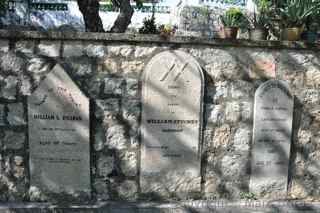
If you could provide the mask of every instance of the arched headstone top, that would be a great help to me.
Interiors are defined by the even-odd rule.
[[[288,98],[292,99],[293,97],[289,86],[287,82],[280,80],[269,80],[267,81],[261,85],[259,87],[256,92],[256,98],[262,98],[267,94],[273,92],[273,90],[276,90],[285,94]]]
[[[199,78],[202,84],[204,83],[204,78],[201,66],[195,58],[189,54],[185,52],[178,50],[174,50],[172,51],[165,51],[160,53],[156,55],[150,60],[145,69],[143,75],[143,82],[148,81],[149,79],[157,77],[160,81],[164,81],[169,80],[170,76],[175,73],[172,80],[177,81],[181,75],[187,71],[191,72],[195,77]]]
[[[165,197],[170,197],[170,194],[175,193],[179,196],[187,198],[189,193],[201,191],[200,182],[200,150],[202,126],[203,93],[204,81],[202,70],[198,62],[190,55],[181,51],[165,51],[153,57],[148,64],[144,72],[142,83],[142,108],[141,131],[142,138],[141,163],[141,188],[143,193],[158,193]]]

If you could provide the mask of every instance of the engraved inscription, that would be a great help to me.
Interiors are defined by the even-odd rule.
[[[30,148],[30,185],[39,188],[50,199],[51,195],[63,193],[70,194],[75,194],[80,193],[90,196],[90,181],[89,138],[89,101],[60,66],[56,65],[37,89],[28,99],[29,144]]]
[[[269,81],[260,86],[256,92],[255,98],[254,121],[253,138],[252,161],[252,175],[250,181],[250,190],[257,194],[262,193],[263,189],[268,188],[274,190],[275,196],[284,197],[287,191],[288,169],[292,129],[293,107],[293,98],[287,84],[284,82],[276,80],[269,80]]]
[[[148,64],[144,74],[142,93],[142,139],[141,162],[141,188],[144,193],[152,192],[156,189],[162,191],[159,193],[169,194],[173,192],[178,193],[186,193],[193,191],[200,191],[200,164],[199,147],[201,135],[201,127],[202,123],[201,118],[203,90],[203,80],[202,71],[198,63],[189,55],[180,51],[170,51],[161,53],[153,58]],[[185,180],[185,182],[194,182],[187,187],[182,186],[178,181]],[[172,186],[177,186],[174,190]]]

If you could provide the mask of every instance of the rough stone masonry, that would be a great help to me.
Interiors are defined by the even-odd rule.
[[[250,162],[250,154],[252,145],[254,92],[261,84],[270,79],[284,80],[288,84],[294,96],[293,138],[290,159],[287,198],[320,200],[320,175],[318,163],[320,156],[319,146],[320,138],[319,132],[320,122],[320,67],[319,48],[306,46],[302,43],[272,42],[228,41],[193,38],[172,38],[165,40],[157,36],[73,33],[66,34],[54,32],[49,33],[0,31],[0,192],[1,202],[38,201],[46,201],[46,197],[34,187],[30,186],[29,150],[27,110],[27,99],[47,76],[55,64],[60,64],[74,82],[90,100],[90,153],[92,202],[107,200],[119,201],[150,200],[175,200],[174,192],[170,196],[146,195],[140,189],[140,130],[141,108],[141,77],[146,65],[152,57],[163,51],[178,50],[188,53],[194,57],[202,67],[205,77],[204,94],[203,133],[201,156],[201,193],[195,195],[189,199],[221,199],[236,200],[251,197],[266,198],[270,189],[259,195],[249,193],[249,181],[251,173]]]

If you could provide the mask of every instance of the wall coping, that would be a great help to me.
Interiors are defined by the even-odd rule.
[[[72,40],[104,42],[107,43],[116,42],[139,43],[152,43],[167,44],[184,45],[215,46],[244,47],[257,48],[280,49],[292,49],[313,50],[320,51],[320,43],[308,43],[300,41],[295,42],[285,41],[262,41],[240,40],[212,39],[205,37],[192,37],[178,36],[170,37],[166,39],[158,35],[129,34],[119,33],[94,33],[70,31],[63,31],[65,32],[57,31],[30,31],[8,30],[0,30],[0,39],[18,40],[27,39],[52,40],[67,40],[74,41]]]

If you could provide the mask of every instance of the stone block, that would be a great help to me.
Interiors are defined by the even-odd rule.
[[[129,177],[136,176],[137,174],[137,152],[133,151],[122,151],[120,154],[120,167],[121,171],[125,176]]]
[[[75,75],[73,76],[86,77],[92,74],[93,72],[93,65],[94,61],[91,59],[87,57],[79,57],[75,58],[69,59],[67,61],[71,68],[72,68],[72,73]]]
[[[124,74],[127,75],[131,74],[136,75],[137,75],[141,74],[144,68],[144,64],[143,61],[123,61],[121,64],[121,68]]]
[[[221,126],[216,128],[214,132],[214,134],[212,144],[210,144],[210,147],[215,148],[221,148],[226,149],[231,143],[231,138],[232,138],[230,126],[226,124],[225,124]]]
[[[310,66],[305,74],[305,79],[306,83],[305,81],[306,86],[312,87],[315,88],[319,88],[320,86],[320,69],[318,67]]]
[[[234,99],[240,100],[241,99],[253,99],[254,95],[255,88],[253,83],[250,83],[245,81],[239,80],[240,81],[236,81],[232,82],[232,83],[230,87],[230,96]]]
[[[249,127],[244,125],[240,125],[238,129],[235,132],[235,134],[233,140],[233,145],[236,153],[237,152],[249,152],[252,135],[252,132]]]
[[[139,121],[141,110],[140,100],[127,100],[123,99],[122,102],[122,115],[123,117],[133,128],[137,126]]]
[[[64,42],[63,47],[63,57],[76,57],[83,56],[84,54],[84,46],[82,42],[80,41],[66,41],[68,42]]]
[[[237,123],[241,118],[241,107],[239,103],[235,101],[233,102],[228,102],[226,105],[225,111],[225,115],[226,121],[233,123]]]
[[[102,128],[99,124],[96,128],[94,140],[94,147],[95,151],[102,151],[104,147],[105,141],[105,133],[104,128]]]
[[[113,98],[112,99],[108,99],[102,100],[103,99],[98,99],[94,102],[96,102],[96,109],[95,116],[98,118],[105,117],[110,116],[108,115],[114,116],[118,115],[120,112],[120,103],[119,99]]]
[[[101,153],[98,158],[97,161],[97,173],[99,177],[107,178],[109,174],[113,171],[115,162],[115,160],[113,156],[107,156]]]
[[[148,57],[152,56],[153,53],[158,50],[158,47],[153,46],[149,45],[150,46],[136,47],[135,50],[134,54],[135,58],[144,57]]]
[[[254,63],[250,64],[249,67],[249,77],[253,79],[273,78],[277,77],[276,76],[276,66],[275,61],[273,58],[263,57],[259,57],[254,59],[255,60]]]
[[[105,179],[95,179],[93,183],[93,187],[95,190],[97,196],[97,200],[99,201],[103,201],[110,200],[110,187],[108,183]]]
[[[31,94],[32,87],[31,78],[28,76],[24,75],[23,77],[22,75],[20,80],[19,78],[19,95],[26,96],[32,95]]]
[[[99,98],[101,92],[102,86],[102,80],[100,78],[94,77],[88,82],[87,83],[88,92],[91,98]]]
[[[6,72],[10,74],[18,75],[18,74],[22,73],[25,69],[26,62],[25,59],[10,51],[0,56],[0,67],[1,71]]]
[[[27,70],[28,72],[34,74],[44,74],[50,71],[52,63],[52,61],[50,61],[47,59],[43,57],[34,57],[29,60],[28,59]]]
[[[224,180],[239,180],[245,178],[247,178],[246,174],[248,165],[249,158],[249,154],[247,153],[241,154],[237,153],[239,154],[228,154],[222,157],[221,162],[221,167],[220,169],[223,181]]]
[[[123,92],[124,82],[125,84],[124,79],[120,78],[109,78],[109,77],[104,79],[104,94],[107,95],[121,95]]]
[[[127,180],[120,183],[119,184],[117,188],[117,189],[120,199],[125,200],[132,200],[130,201],[136,200],[138,191],[138,187],[136,182],[131,180]]]
[[[215,94],[213,98],[214,103],[222,102],[224,100],[229,97],[229,91],[230,83],[226,81],[220,81],[215,84]]]
[[[239,104],[241,111],[241,121],[246,122],[252,122],[253,118],[253,102],[239,102]]]
[[[15,43],[15,51],[18,52],[29,54],[32,54],[34,52],[35,48],[35,41],[33,40],[20,40]]]
[[[107,47],[105,46],[101,43],[89,43],[91,44],[86,44],[85,51],[85,53],[88,57],[101,58],[105,57],[107,54]]]
[[[318,89],[305,89],[304,91],[303,89],[301,96],[302,96],[301,99],[303,100],[301,100],[304,105],[318,105],[320,102],[320,93]]]
[[[4,170],[6,175],[15,177],[18,180],[23,180],[25,177],[25,170],[24,159],[22,156],[18,155],[8,155],[4,157]]]
[[[38,46],[38,52],[41,56],[42,55],[50,57],[58,57],[60,56],[61,42],[59,41],[50,41],[42,40]]]
[[[137,79],[131,78],[127,78],[126,81],[126,96],[133,98],[139,98],[139,80]]]
[[[0,91],[0,97],[10,100],[14,100],[16,99],[18,83],[18,78],[15,76],[9,76],[5,78],[2,78],[0,75],[0,86],[1,90]]]
[[[225,115],[224,111],[225,107],[222,105],[218,105],[206,104],[205,114],[205,118],[208,124],[220,125],[221,124],[225,121]]]
[[[106,134],[106,144],[110,149],[121,150],[128,148],[129,142],[127,136],[126,138],[126,134],[124,126],[117,124],[112,126],[111,126],[107,129]]]
[[[102,63],[98,65],[98,68],[99,72],[103,72],[111,74],[118,74],[119,72],[119,66],[116,60],[117,59],[111,58],[107,57],[109,58],[107,58],[101,62]]]
[[[25,133],[21,132],[23,133],[12,131],[5,131],[5,133],[3,139],[0,139],[2,141],[3,149],[8,150],[17,150],[22,149],[24,148],[26,136]]]
[[[26,124],[24,113],[24,108],[22,103],[12,103],[14,104],[9,104],[7,105],[8,109],[7,121],[11,126],[24,125]]]
[[[116,56],[121,56],[127,58],[131,56],[134,50],[134,46],[128,45],[122,45],[118,44],[116,45],[108,45],[107,47],[108,53],[112,54]]]
[[[5,52],[7,52],[9,49],[9,40],[1,39],[0,40],[0,51]]]

